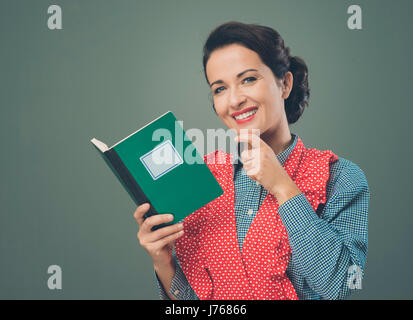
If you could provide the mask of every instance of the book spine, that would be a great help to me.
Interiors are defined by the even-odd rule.
[[[129,171],[120,158],[113,148],[103,153],[106,161],[109,166],[118,179],[134,201],[138,206],[144,203],[150,203],[150,209],[146,213],[144,217],[148,217],[157,214],[157,212],[141,188]]]

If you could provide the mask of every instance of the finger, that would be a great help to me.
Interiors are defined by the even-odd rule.
[[[255,166],[251,166],[246,169],[244,168],[246,172],[247,176],[254,180],[257,180],[257,175],[259,172],[259,168]]]
[[[235,137],[235,141],[239,142],[243,142],[247,143],[254,148],[258,147],[260,145],[261,139],[258,135],[251,133],[240,133],[239,135]]]
[[[149,210],[150,206],[150,204],[149,203],[145,203],[139,206],[138,206],[133,215],[139,226],[141,226],[144,220],[144,214]]]
[[[255,149],[260,147],[261,141],[259,135],[252,133],[240,133],[239,135],[235,137],[235,141],[238,142],[243,142],[247,143],[250,149]]]
[[[251,169],[252,165],[251,161],[249,162],[243,162],[242,168],[246,171],[247,174],[248,172],[248,170]]]
[[[150,242],[155,242],[161,239],[170,235],[178,232],[182,230],[183,230],[183,225],[182,223],[178,223],[170,226],[167,226],[152,232],[148,235],[147,241]]]
[[[154,248],[159,249],[163,248],[166,245],[172,242],[181,237],[184,233],[184,232],[182,229],[181,231],[174,233],[159,240],[154,243],[153,242]]]
[[[261,156],[260,150],[256,149],[251,149],[253,150],[244,150],[241,154],[241,160],[245,163],[253,161],[259,161],[260,159],[260,154]]]
[[[243,164],[243,168],[246,172],[247,175],[251,175],[255,174],[259,171],[261,164],[255,159],[250,160],[252,161],[248,161],[244,163]]]
[[[254,150],[244,150],[241,154],[241,158],[243,162],[246,162],[252,160],[254,158],[255,154],[253,151]]]
[[[171,214],[159,214],[157,215],[156,215],[146,218],[140,228],[144,232],[151,232],[152,227],[156,226],[163,223],[171,222],[173,219],[173,215]]]

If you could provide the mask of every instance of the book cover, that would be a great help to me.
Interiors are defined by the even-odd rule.
[[[91,141],[101,154],[108,165],[135,202],[137,206],[146,202],[152,204],[147,216],[159,213],[172,213],[175,217],[171,224],[177,223],[190,214],[223,194],[223,190],[220,186],[180,124],[172,112],[169,111],[109,148],[102,142],[94,138]]]

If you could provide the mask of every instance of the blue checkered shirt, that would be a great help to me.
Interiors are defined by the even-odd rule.
[[[339,157],[338,161],[330,165],[330,174],[326,190],[327,201],[314,210],[303,193],[293,197],[280,206],[278,212],[286,228],[292,253],[286,272],[295,289],[299,299],[343,299],[347,297],[354,291],[360,289],[366,262],[368,242],[367,233],[368,223],[369,190],[366,178],[363,172],[357,165],[346,159]],[[234,168],[235,210],[238,241],[241,249],[249,228],[268,191],[247,176],[240,161],[235,161]],[[176,272],[171,285],[170,294],[181,300],[193,300],[198,298],[186,278],[175,255]],[[293,142],[289,147],[277,156],[282,166],[297,143],[297,136],[292,134]],[[169,299],[163,287],[155,273],[161,299]]]

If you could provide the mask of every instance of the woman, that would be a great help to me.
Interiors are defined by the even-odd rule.
[[[306,148],[299,137],[290,133],[289,124],[295,123],[302,114],[309,98],[307,67],[302,59],[291,56],[280,35],[272,28],[256,25],[230,22],[217,27],[209,36],[204,47],[203,65],[206,79],[212,91],[215,112],[226,125],[239,133],[235,141],[248,143],[249,149],[244,151],[236,165],[232,155],[219,150],[205,156],[206,162],[224,190],[224,195],[190,215],[183,223],[152,231],[151,227],[172,220],[170,215],[162,214],[142,220],[149,206],[145,204],[138,207],[134,214],[139,226],[138,239],[152,258],[162,298],[181,299],[339,299],[347,297],[355,287],[354,280],[360,280],[365,266],[367,251],[367,224],[369,191],[366,179],[360,168],[350,161],[337,156],[332,152]],[[256,129],[260,134],[243,134],[241,129]],[[222,165],[215,164],[217,159],[223,161]]]

